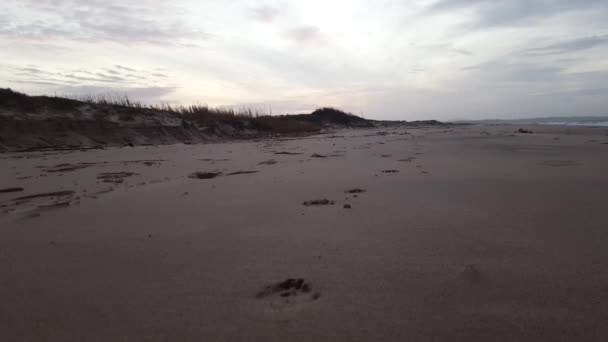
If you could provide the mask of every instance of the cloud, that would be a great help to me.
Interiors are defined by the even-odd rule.
[[[428,7],[426,14],[436,14],[463,11],[471,11],[474,13],[473,20],[473,28],[483,28],[501,26],[511,26],[518,25],[549,17],[567,12],[586,10],[605,3],[603,0],[517,0],[499,1],[477,0],[440,0]]]
[[[534,55],[547,55],[562,54],[574,52],[589,49],[601,45],[608,43],[608,35],[603,35],[601,36],[593,36],[580,38],[561,42],[549,45],[542,47],[531,48],[525,51],[527,54]]]
[[[259,6],[261,7],[254,8],[250,10],[250,16],[256,20],[264,23],[268,23],[272,22],[276,19],[280,12],[278,8],[267,6]]]
[[[316,26],[307,25],[303,25],[285,31],[284,36],[288,39],[298,44],[317,44],[326,42],[325,38],[322,34],[320,28]]]
[[[608,103],[601,99],[605,86],[608,52],[608,3],[604,0],[454,0],[386,1],[374,6],[365,1],[335,2],[276,0],[257,2],[246,0],[223,1],[93,0],[0,0],[0,42],[1,50],[0,81],[27,91],[49,91],[67,89],[89,93],[142,89],[142,96],[158,96],[183,103],[200,100],[217,105],[264,102],[291,111],[309,110],[318,105],[335,105],[357,112],[361,109],[375,118],[409,119],[436,116],[443,118],[453,115],[463,117],[506,115],[510,113],[553,114],[554,110],[570,110],[574,113],[591,111],[586,102]],[[180,54],[174,47],[192,45],[205,46]],[[217,40],[206,29],[216,29],[220,35]],[[561,101],[573,100],[572,105],[562,108]],[[164,66],[166,70],[152,69],[150,65]],[[542,94],[560,94],[553,99]],[[590,74],[574,73],[578,71],[594,71]]]
[[[165,4],[160,6],[157,2],[147,1],[126,1],[119,5],[101,1],[67,0],[47,0],[33,1],[24,1],[23,7],[28,11],[28,16],[19,16],[15,13],[9,13],[9,21],[0,18],[0,37],[23,40],[44,41],[67,40],[92,43],[109,42],[124,44],[142,44],[180,46],[191,46],[204,40],[210,39],[212,35],[197,28],[189,27],[181,17],[181,13],[178,9]]]
[[[488,83],[496,86],[500,86],[506,83],[536,83],[556,80],[565,69],[557,66],[552,66],[538,65],[534,63],[503,60],[499,59],[471,67],[464,68],[474,74],[471,78],[478,82]]]
[[[98,86],[106,87],[110,86],[115,87],[140,87],[156,83],[158,83],[159,78],[167,79],[169,76],[165,74],[160,75],[156,72],[139,70],[123,66],[115,66],[112,68],[104,68],[100,70],[84,70],[80,69],[68,70],[47,70],[41,67],[34,65],[29,65],[25,66],[12,68],[11,82],[22,84],[42,84],[50,86],[62,87],[69,86],[93,87]]]
[[[124,87],[106,86],[68,86],[60,88],[56,90],[57,93],[65,96],[78,98],[80,96],[85,95],[89,96],[101,95],[110,97],[115,96],[126,96],[133,100],[153,103],[157,103],[159,98],[170,94],[177,90],[177,87],[165,86],[137,87],[132,87],[128,88]]]
[[[0,29],[3,27],[8,26],[9,22],[10,24],[10,19],[8,14],[4,13],[0,13]]]
[[[120,65],[116,65],[113,67],[117,67],[115,68],[119,69],[132,72],[137,72],[138,70],[128,67]]]

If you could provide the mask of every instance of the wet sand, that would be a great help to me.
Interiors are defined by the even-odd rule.
[[[608,128],[526,126],[533,134],[513,133],[520,127],[504,125],[440,128],[347,130],[305,138],[184,145],[132,147],[78,152],[37,152],[0,155],[0,190],[0,216],[0,338],[4,341],[550,341],[606,341],[608,332]]]

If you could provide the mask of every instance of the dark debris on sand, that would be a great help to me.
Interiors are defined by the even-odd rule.
[[[326,199],[316,199],[318,200],[314,200],[303,202],[304,207],[305,206],[317,206],[334,205],[335,203],[336,202]]]
[[[285,280],[271,285],[266,285],[263,289],[256,294],[256,298],[265,298],[271,296],[289,297],[301,295],[306,294],[310,294],[312,291],[312,285],[304,280],[303,278],[289,278]],[[315,300],[320,297],[320,293],[316,292],[311,295],[311,299]]]
[[[353,188],[355,189],[352,189],[345,191],[345,193],[350,194],[355,194],[362,193],[366,192],[366,190],[357,188]]]
[[[380,171],[383,173],[397,173],[401,172],[399,170],[395,170],[391,169],[392,170],[386,170]]]

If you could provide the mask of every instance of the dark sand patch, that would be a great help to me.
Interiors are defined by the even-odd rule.
[[[125,178],[132,177],[130,176],[138,175],[138,173],[130,172],[110,172],[108,173],[102,173],[98,174],[97,179],[99,179],[103,181],[101,182],[108,183],[114,183],[116,184],[123,183]]]
[[[230,161],[230,159],[219,159],[209,158],[205,158],[203,159],[197,159],[200,161],[213,162],[217,162]]]
[[[0,193],[6,193],[19,192],[24,191],[24,188],[20,187],[10,187],[8,188],[0,189]]]
[[[411,162],[417,158],[414,157],[408,157],[408,158],[397,160],[400,162]]]
[[[401,171],[392,169],[390,170],[386,170],[380,171],[383,173],[398,173]]]
[[[258,173],[260,171],[255,170],[251,170],[249,171],[238,171],[230,173],[225,174],[229,176],[233,175],[248,174]]]
[[[273,165],[279,163],[274,159],[270,159],[270,160],[260,162],[260,163],[257,164],[259,165]]]
[[[74,191],[66,190],[64,191],[59,191],[29,195],[15,198],[0,207],[5,208],[4,213],[17,212],[20,214],[19,220],[39,217],[41,212],[70,206],[73,199]],[[78,200],[79,196],[74,199]]]
[[[65,208],[70,206],[71,205],[71,201],[65,201],[61,202],[58,202],[50,204],[45,205],[41,205],[37,206],[37,210],[42,210],[40,211],[47,210],[51,210],[61,208]]]
[[[198,179],[210,179],[215,178],[223,174],[220,172],[194,172],[188,176],[189,178]]]
[[[44,169],[44,171],[49,173],[64,172],[68,172],[86,168],[96,165],[100,164],[102,163],[78,163],[74,164],[68,163],[64,163],[53,166],[54,167]]]
[[[136,160],[120,161],[114,162],[116,163],[131,164],[129,163],[140,164],[155,163],[159,163],[167,161],[166,159],[146,159],[142,160]],[[105,163],[109,163],[107,162],[102,162]]]
[[[99,195],[109,193],[113,191],[115,189],[111,187],[109,188],[100,190],[94,193],[94,195]]]
[[[304,153],[292,152],[282,151],[280,152],[274,152],[274,154],[279,155],[301,155]]]
[[[546,160],[548,161],[543,161],[542,164],[543,165],[554,167],[576,166],[581,164],[572,160]]]
[[[52,167],[45,167],[41,166],[45,172],[49,173],[68,172],[83,169],[90,167],[102,165],[120,164],[124,165],[131,164],[142,164],[148,166],[158,165],[167,160],[159,159],[151,159],[149,160],[134,160],[120,161],[110,162],[106,161],[100,162],[93,162],[71,163],[64,163],[56,165]]]
[[[310,156],[313,158],[327,158],[327,156],[325,155],[315,153]]]
[[[119,162],[122,163],[123,165],[130,164],[142,164],[148,166],[156,166],[167,160],[160,159],[158,160],[139,160],[129,161]]]
[[[55,197],[70,196],[74,194],[75,194],[75,192],[70,190],[66,190],[64,191],[60,191],[45,193],[36,194],[15,198],[12,200],[17,202],[22,201],[26,201],[34,199],[51,197]]]

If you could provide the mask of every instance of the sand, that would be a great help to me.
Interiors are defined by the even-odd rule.
[[[503,125],[408,129],[400,128],[349,130],[303,138],[183,145],[130,147],[101,150],[0,154],[0,189],[24,188],[0,193],[0,340],[5,341],[563,341],[608,341],[608,129],[526,125],[534,134],[513,133],[520,127]]]

